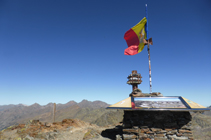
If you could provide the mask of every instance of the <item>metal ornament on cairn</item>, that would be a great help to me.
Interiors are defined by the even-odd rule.
[[[134,71],[133,69],[132,74],[131,74],[126,78],[128,79],[127,84],[132,85],[132,89],[133,91],[138,88],[138,84],[141,84],[142,80],[140,79],[142,78],[140,73],[139,75],[135,69]]]
[[[141,74],[137,73],[137,70],[133,70],[132,73],[126,78],[128,79],[127,84],[132,85],[132,93],[128,96],[137,97],[153,97],[160,96],[158,97],[164,96],[159,92],[154,92],[149,94],[147,93],[142,93],[142,92],[138,87],[138,85],[142,83],[141,77],[142,78]]]

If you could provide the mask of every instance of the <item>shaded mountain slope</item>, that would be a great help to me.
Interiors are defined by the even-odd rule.
[[[52,110],[50,106],[43,107],[36,103],[30,106],[18,106],[20,105],[11,108],[0,111],[0,130],[12,125],[16,124],[21,122],[22,119],[26,119],[26,120],[31,118],[38,114],[42,114],[51,110]]]
[[[198,113],[192,113],[192,127],[194,138],[198,140],[210,140],[211,138],[211,116],[206,115]]]
[[[124,111],[122,110],[109,110],[104,113],[94,121],[92,123],[99,125],[97,126],[102,126],[113,125],[118,123],[122,121],[123,119]]]
[[[84,108],[90,108],[95,109],[100,108],[104,108],[109,106],[110,105],[106,103],[101,101],[93,101],[93,102],[86,100],[82,100],[81,102],[77,104],[79,107]]]
[[[207,107],[210,109],[210,111],[205,111],[204,114],[210,116],[211,116],[211,110],[211,106]]]
[[[104,126],[119,123],[123,118],[123,110],[108,110],[104,108],[99,108],[95,109],[91,108],[82,108],[77,105],[73,105],[75,106],[68,107],[68,108],[56,111],[55,120],[56,121],[61,121],[64,119],[76,119],[76,118],[86,122],[88,122],[96,124],[100,126]],[[32,119],[36,120],[38,120],[37,119],[44,122],[52,122],[53,120],[53,114],[48,112],[49,113],[42,114],[37,116]]]
[[[21,104],[15,105],[11,104],[9,105],[0,105],[0,111],[6,110],[7,109],[12,108],[16,106],[25,106]]]

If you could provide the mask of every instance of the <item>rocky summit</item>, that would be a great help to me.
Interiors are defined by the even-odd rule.
[[[24,124],[20,124],[8,127],[7,129],[0,131],[0,140],[119,140],[127,139],[133,139],[133,137],[137,140],[137,134],[141,134],[141,138],[142,137],[148,140],[152,139],[148,137],[152,134],[156,133],[156,139],[167,139],[163,137],[163,133],[168,133],[169,137],[174,136],[175,135],[170,133],[175,133],[177,135],[176,139],[182,139],[185,137],[179,135],[180,133],[184,135],[184,133],[189,133],[189,128],[184,129],[180,130],[174,130],[175,132],[171,129],[160,129],[152,127],[147,127],[147,124],[144,123],[145,127],[140,128],[140,133],[138,133],[139,127],[131,129],[127,126],[129,128],[124,128],[128,125],[127,120],[135,117],[133,116],[131,117],[128,113],[123,116],[129,116],[129,118],[124,118],[123,122],[105,126],[100,126],[79,120],[80,119],[64,119],[60,122],[52,122],[54,123],[46,122],[42,122],[38,120],[31,120]],[[187,118],[192,117],[192,127],[191,127],[193,135],[190,139],[199,140],[211,140],[211,118],[210,116],[198,113],[191,113],[191,115]],[[156,115],[154,118],[163,121],[169,121],[164,119],[166,118],[161,116],[163,115]],[[143,122],[151,124],[150,122],[145,121]],[[141,116],[148,120],[146,116]],[[175,117],[179,120],[181,118]],[[107,119],[106,117],[102,119]],[[181,123],[176,123],[179,124]],[[142,135],[143,132],[143,137]]]
[[[154,115],[147,114],[143,112],[136,113],[126,112],[123,110],[106,110],[105,107],[109,105],[100,101],[90,102],[84,99],[80,104],[72,101],[64,105],[60,104],[57,105],[57,109],[55,117],[55,122],[52,122],[52,104],[50,104],[43,106],[36,104],[29,106],[18,105],[0,106],[0,140],[107,140],[140,139],[140,137],[147,139],[167,139],[165,137],[177,139],[184,139],[184,134],[190,133],[194,134],[187,138],[197,140],[211,140],[211,111],[208,111],[202,114],[193,112],[189,115],[182,113],[183,117],[173,114],[158,112]],[[190,119],[192,117],[192,122],[191,129],[182,127],[181,130],[179,128],[175,129],[165,129],[164,126],[170,124],[175,125],[170,121],[177,120],[174,128],[180,127],[181,123]],[[163,127],[158,127],[158,123],[155,123],[155,120],[160,121]],[[149,135],[156,135],[157,136],[153,138]],[[139,122],[132,121],[135,120],[139,120]],[[167,117],[171,115],[170,119]],[[192,129],[192,132],[188,131]],[[186,118],[185,120],[181,118]]]
[[[29,120],[39,120],[43,122],[50,122],[54,120],[52,120],[53,112],[52,112],[54,104],[52,103],[42,106],[36,103],[34,104],[29,106],[21,105],[23,104],[15,105],[8,105],[0,106],[0,131],[10,126],[19,124],[20,123],[25,123]],[[71,101],[65,104],[57,104],[56,107],[56,112],[55,121],[62,121],[63,119],[70,118],[77,118],[84,121],[88,122],[92,122],[96,121],[99,117],[105,113],[106,113],[106,109],[105,108],[110,105],[106,103],[101,101],[95,101],[91,102],[86,100],[84,100],[79,103],[74,102],[76,101]]]
[[[0,132],[0,139],[3,140],[11,140],[9,139],[15,140],[13,139],[22,140],[80,140],[97,139],[101,140],[105,140],[108,138],[104,138],[101,136],[101,132],[107,127],[102,127],[82,121],[78,119],[65,119],[61,122],[48,123],[46,122],[41,122],[38,120],[32,120],[30,121],[26,124],[21,124],[14,126],[12,126]]]

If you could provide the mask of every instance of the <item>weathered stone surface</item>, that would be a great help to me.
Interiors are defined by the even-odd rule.
[[[123,129],[123,132],[130,133],[138,133],[140,131],[137,129]]]
[[[167,138],[165,137],[155,137],[154,140],[167,140]]]
[[[83,140],[89,140],[90,139],[99,137],[99,134],[93,129],[87,129],[85,134],[84,135]]]
[[[155,137],[165,137],[165,135],[163,134],[156,134]]]
[[[25,127],[25,124],[20,124],[17,126],[21,128]]]
[[[141,133],[147,132],[151,130],[148,128],[142,128],[141,131]]]
[[[142,140],[152,140],[149,138],[145,138]]]
[[[52,124],[47,122],[45,124],[46,127],[50,127]]]
[[[39,122],[39,120],[33,120],[32,119],[31,124],[38,124]]]
[[[182,134],[183,136],[188,137],[193,137],[193,134]]]
[[[96,138],[102,138],[101,133],[105,128],[102,128],[98,126],[75,119],[74,118],[74,122],[73,122],[68,125],[65,125],[72,121],[70,120],[65,123],[55,123],[48,127],[40,125],[40,121],[38,124],[38,120],[36,123],[31,121],[26,124],[27,125],[22,125],[12,126],[4,131],[4,133],[0,132],[0,139],[3,140],[52,140],[80,140],[84,139],[85,140]],[[66,129],[71,127],[71,130],[66,131]],[[115,133],[121,135],[122,130],[121,132]],[[116,137],[116,135],[113,136],[112,139]],[[111,129],[115,131],[117,129]]]
[[[192,136],[192,132],[190,131],[191,121],[191,117],[189,112],[180,112],[160,111],[125,111],[123,122],[126,125],[130,123],[132,124],[131,129],[135,130],[123,131],[123,133],[137,134],[137,132],[138,132],[138,138],[141,139],[165,140],[183,140],[187,139]],[[138,125],[140,129],[137,131],[137,127]]]
[[[176,134],[170,131],[165,134],[169,135],[173,135]]]
[[[188,130],[181,130],[180,128],[179,133],[192,133],[192,131]]]
[[[188,140],[190,138],[186,137],[178,137],[175,135],[168,135],[167,137],[171,140]]]
[[[173,130],[172,129],[166,128],[164,129],[168,132]]]
[[[182,133],[177,133],[176,135],[179,137],[183,135]]]
[[[191,127],[186,125],[185,125],[180,128],[182,129],[191,130]]]
[[[116,140],[122,140],[121,136],[120,135],[116,135]]]
[[[176,134],[178,131],[176,128],[175,130],[171,130],[171,132]]]
[[[160,131],[156,131],[157,135],[158,134],[162,133],[163,134],[168,132],[166,130],[162,130]]]
[[[120,135],[116,135],[116,140],[122,140],[121,136]]]
[[[144,133],[139,133],[139,137],[146,138],[148,137],[148,135]]]
[[[154,134],[154,132],[152,131],[147,131],[146,134]]]
[[[133,126],[133,129],[139,129],[139,126]]]
[[[123,136],[124,140],[129,140],[138,138],[137,137],[137,136],[133,134],[123,134]]]
[[[194,137],[189,137],[190,140],[194,140]]]
[[[163,129],[159,128],[152,128],[150,129],[154,132],[159,132]]]

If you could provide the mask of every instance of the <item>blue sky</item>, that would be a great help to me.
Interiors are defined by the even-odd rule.
[[[174,0],[153,1],[139,0],[128,1],[124,0],[78,0],[80,1],[64,0],[59,1],[51,0],[23,0],[19,1],[13,0],[0,0],[0,7],[0,105],[12,104],[16,104],[20,103],[30,105],[36,102],[42,105],[52,102],[59,103],[65,103],[71,100],[78,102],[84,99],[92,101],[99,100],[112,104],[120,101],[128,97],[132,90],[131,86],[126,84],[128,76],[132,70],[137,70],[142,76],[142,84],[138,87],[145,93],[149,93],[149,71],[147,51],[146,46],[141,53],[133,56],[128,56],[124,55],[124,51],[127,47],[124,37],[124,33],[139,22],[145,15],[145,4],[148,3],[148,14],[149,36],[153,38],[153,45],[151,46],[152,88],[152,92],[160,92],[165,96],[182,96],[193,101],[205,106],[211,105],[211,38],[211,2],[208,0],[186,0],[182,1]]]

